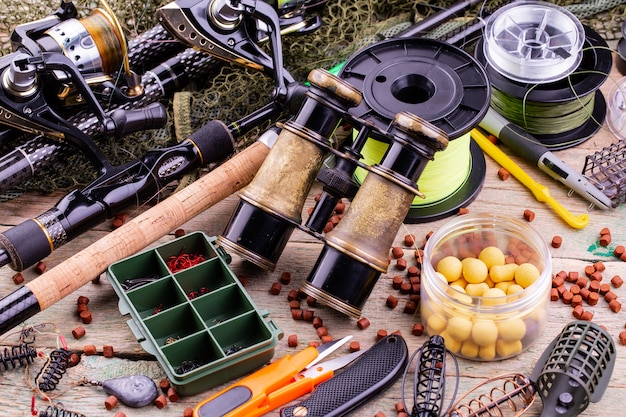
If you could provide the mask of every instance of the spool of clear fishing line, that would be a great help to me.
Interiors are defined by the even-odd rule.
[[[403,38],[381,41],[358,52],[344,65],[339,75],[363,93],[363,99],[360,105],[349,110],[353,116],[386,131],[396,114],[405,111],[415,114],[444,131],[450,140],[447,149],[436,153],[433,161],[429,162],[417,183],[420,192],[426,195],[426,199],[414,198],[405,222],[418,223],[432,221],[459,213],[459,209],[468,205],[478,194],[484,181],[485,171],[484,153],[470,140],[469,132],[482,118],[488,109],[491,90],[484,67],[475,59],[459,48],[444,42],[425,38]],[[361,151],[365,164],[370,165],[381,160],[388,148],[387,138],[373,136],[367,140]],[[361,182],[367,174],[366,169],[358,168],[355,173],[356,181]]]
[[[475,56],[486,68],[492,88],[491,106],[510,121],[526,130],[544,144],[554,150],[567,148],[581,143],[594,135],[604,122],[606,115],[606,102],[599,88],[607,80],[612,64],[612,54],[606,42],[599,34],[579,22],[575,16],[565,9],[550,3],[538,1],[512,2],[489,17],[485,29],[485,35],[476,45]]]
[[[621,79],[617,80],[610,90],[608,94],[607,127],[608,125],[610,131],[620,140],[626,139],[626,77],[622,77]]]

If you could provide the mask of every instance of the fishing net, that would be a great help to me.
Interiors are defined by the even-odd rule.
[[[298,36],[284,36],[283,43],[285,67],[297,81],[303,81],[313,68],[331,68],[350,57],[357,50],[380,40],[394,36],[424,18],[455,3],[441,0],[419,1],[329,0],[324,8],[323,25],[314,33]],[[97,142],[112,164],[118,164],[141,157],[148,150],[174,144],[209,120],[217,119],[230,123],[257,109],[270,100],[273,82],[269,77],[254,71],[225,63],[221,63],[200,82],[194,83],[165,101],[169,115],[169,123],[165,128],[131,135],[122,139],[98,138]],[[9,198],[28,190],[46,192],[81,188],[97,177],[93,165],[77,151],[60,161],[3,196]],[[625,19],[626,1],[564,1],[553,2],[567,7],[579,17],[583,23],[593,28],[608,41],[619,39],[621,35],[621,22]],[[0,15],[0,44],[2,55],[11,52],[9,35],[15,25],[32,21],[50,14],[58,5],[56,1],[24,0],[5,0]],[[108,1],[130,39],[154,26],[156,10],[170,1],[138,0],[110,0]],[[450,21],[435,30],[443,31],[452,30],[477,15],[480,5],[468,11],[465,16]],[[238,140],[237,150],[243,149],[270,125],[269,121]],[[88,14],[99,5],[96,0],[75,2],[82,14]],[[25,139],[17,138],[9,143],[0,144],[0,152],[4,155]],[[505,1],[486,1],[487,6],[495,9]]]

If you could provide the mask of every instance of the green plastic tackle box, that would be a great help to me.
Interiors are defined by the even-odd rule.
[[[228,266],[231,258],[221,247],[214,245],[216,238],[210,238],[201,232],[194,232],[157,247],[112,264],[107,271],[107,276],[119,297],[119,309],[122,314],[131,316],[127,323],[143,348],[157,358],[171,382],[181,395],[192,395],[243,375],[264,365],[272,359],[275,346],[283,334],[273,321],[268,319],[269,312],[258,310],[243,286]],[[186,262],[182,269],[173,268],[172,257]]]

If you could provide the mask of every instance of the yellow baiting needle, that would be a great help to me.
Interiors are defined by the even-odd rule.
[[[484,133],[477,129],[471,130],[471,137],[481,148],[484,152],[521,182],[526,187],[532,192],[537,201],[544,202],[554,209],[559,216],[572,227],[579,229],[586,227],[589,221],[589,216],[587,213],[575,215],[569,211],[550,195],[549,189],[545,186],[537,182],[495,145],[490,141]]]

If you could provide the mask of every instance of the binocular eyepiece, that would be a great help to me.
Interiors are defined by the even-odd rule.
[[[434,158],[435,152],[445,149],[448,141],[445,132],[410,113],[399,113],[384,130],[351,116],[348,111],[362,100],[361,94],[345,81],[323,70],[313,70],[309,76],[311,86],[299,112],[283,125],[275,144],[254,179],[240,194],[240,202],[218,242],[227,249],[266,270],[273,270],[293,231],[297,227],[323,240],[325,245],[312,273],[302,287],[303,291],[344,314],[357,318],[378,277],[388,269],[388,252],[418,190],[416,182],[428,162]],[[339,171],[324,182],[324,192],[329,198],[320,200],[317,204],[325,204],[336,199],[341,191],[349,188],[353,171],[358,166],[368,170],[368,176],[356,192],[349,208],[337,228],[324,236],[316,228],[302,225],[301,215],[305,201],[325,159],[334,153]],[[359,150],[368,136],[382,137],[392,144],[381,162],[369,167],[358,160]],[[332,133],[342,121],[359,128],[359,134],[338,150],[331,142]],[[308,224],[326,224],[327,216],[319,221],[309,219]],[[328,210],[314,210],[314,215],[328,216]],[[344,185],[336,185],[332,179],[341,178]]]

